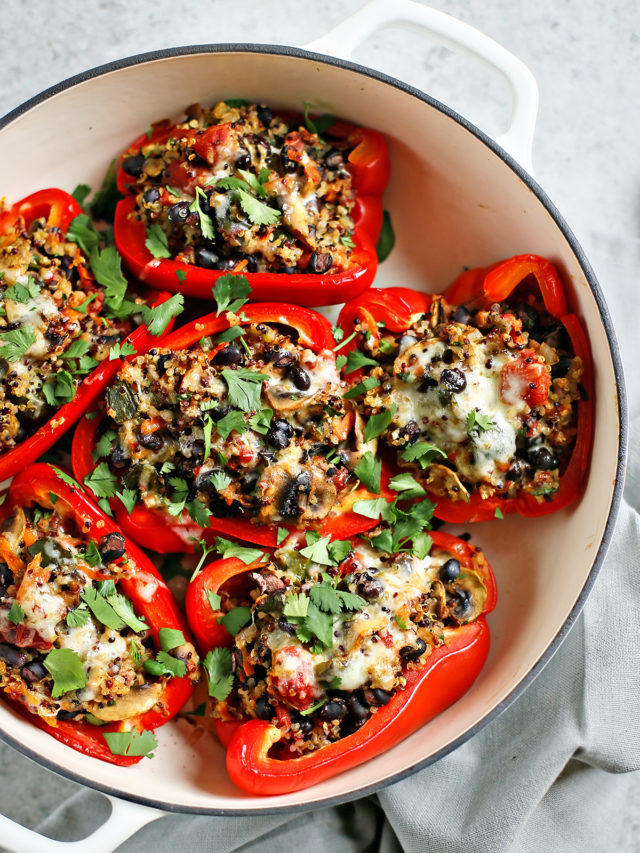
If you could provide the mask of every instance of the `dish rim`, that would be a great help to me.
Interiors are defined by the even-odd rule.
[[[122,791],[65,768],[35,751],[0,728],[0,740],[52,772],[107,795],[167,812],[216,816],[250,816],[316,810],[346,803],[369,795],[398,782],[429,766],[455,750],[501,714],[527,689],[553,657],[579,616],[590,593],[610,545],[622,498],[628,449],[628,408],[621,357],[614,327],[600,285],[581,245],[557,208],[539,184],[515,159],[482,130],[451,108],[419,89],[392,76],[352,61],[317,53],[300,48],[280,45],[226,42],[217,44],[187,45],[136,54],[94,67],[65,79],[28,99],[0,118],[0,131],[41,103],[64,91],[89,80],[134,66],[163,59],[202,54],[245,53],[290,57],[318,62],[360,74],[398,89],[446,115],[472,134],[495,154],[516,174],[543,205],[567,241],[577,260],[595,300],[608,343],[616,381],[619,434],[615,482],[605,528],[590,571],[571,611],[542,655],[502,701],[465,732],[430,756],[382,780],[361,788],[313,802],[295,805],[269,806],[269,797],[264,806],[241,809],[182,805]]]

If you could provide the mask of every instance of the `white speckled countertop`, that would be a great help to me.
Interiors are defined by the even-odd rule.
[[[640,158],[636,156],[640,131],[638,54],[640,43],[640,17],[636,0],[620,0],[607,5],[590,0],[538,0],[534,3],[516,3],[505,0],[435,0],[430,4],[483,30],[526,62],[540,85],[540,112],[534,148],[535,175],[587,249],[594,234],[636,240],[640,224]],[[0,116],[58,81],[97,65],[137,53],[175,46],[211,42],[256,42],[301,45],[322,34],[361,5],[361,0],[314,0],[303,3],[284,0],[134,0],[3,0],[0,41],[3,69]],[[356,54],[356,60],[407,81],[443,101],[489,132],[499,132],[507,117],[507,93],[497,80],[442,48],[430,46],[422,36],[391,28],[372,37]],[[0,766],[3,781],[0,810],[32,826],[77,786],[52,775],[0,745]],[[640,782],[637,778],[627,809],[627,851],[640,850]],[[96,824],[106,816],[107,806],[96,794]],[[0,164],[0,194],[2,171],[12,169],[9,162]],[[50,133],[64,133],[64,127],[50,129]],[[615,283],[603,282],[605,293]]]

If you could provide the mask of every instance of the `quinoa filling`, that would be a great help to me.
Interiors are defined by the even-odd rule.
[[[356,198],[346,160],[354,145],[339,139],[325,139],[305,127],[296,119],[275,115],[268,106],[224,101],[207,110],[196,104],[187,108],[185,120],[175,125],[163,121],[155,125],[149,141],[123,159],[123,169],[136,180],[130,187],[136,197],[135,215],[147,228],[147,246],[152,254],[209,269],[243,272],[310,273],[335,273],[349,269],[354,244],[352,211]]]
[[[136,614],[133,605],[117,588],[118,582],[129,574],[122,534],[113,533],[103,536],[99,544],[85,538],[72,522],[49,510],[16,508],[0,536],[0,688],[13,699],[54,726],[58,720],[86,720],[98,724],[125,720],[143,714],[162,702],[167,677],[174,675],[197,677],[198,657],[189,642],[173,649],[164,661],[156,661],[154,642],[146,622]]]

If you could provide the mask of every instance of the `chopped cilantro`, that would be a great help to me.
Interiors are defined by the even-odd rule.
[[[380,383],[378,379],[374,377],[367,377],[343,395],[344,399],[354,399],[380,385]]]
[[[279,527],[277,529],[277,535],[276,539],[278,547],[289,535],[289,531],[287,528]]]
[[[171,258],[171,253],[168,247],[168,237],[160,225],[156,223],[146,228],[146,236],[145,245],[149,252],[156,258]]]
[[[196,195],[189,207],[189,211],[198,214],[200,227],[203,237],[207,240],[213,240],[215,237],[215,232],[213,222],[210,216],[203,211],[201,205],[202,201],[208,204],[207,197],[204,191],[200,186],[196,186]]]
[[[381,486],[381,460],[377,459],[371,451],[367,451],[361,458],[353,472],[363,485],[371,492],[379,495]]]
[[[424,442],[418,442],[412,445],[408,445],[401,454],[401,459],[408,462],[417,461],[423,469],[427,468],[433,461],[435,457],[440,456],[446,458],[446,454],[435,445]]]
[[[217,305],[217,312],[218,317],[223,311],[228,311],[235,312],[247,302],[247,297],[251,291],[251,287],[246,276],[229,273],[217,278],[215,285],[212,289],[212,293]]]
[[[383,219],[382,226],[376,248],[378,260],[381,264],[388,257],[395,245],[395,235],[389,211],[385,210],[383,214]]]
[[[208,652],[202,663],[204,669],[207,676],[209,696],[221,701],[225,699],[232,690],[234,678],[231,668],[231,655],[229,649],[225,648],[216,648]]]
[[[365,442],[369,442],[383,433],[387,428],[396,412],[397,408],[396,403],[392,403],[390,410],[381,412],[373,415],[369,418],[365,426],[364,437]]]
[[[494,518],[502,520],[504,519],[503,511],[499,508],[501,507],[496,507],[494,513]]]
[[[235,370],[225,369],[220,372],[227,384],[230,404],[241,411],[250,412],[259,409],[262,383],[269,378],[266,374],[256,372],[243,368],[239,368]]]
[[[84,478],[84,483],[93,493],[97,498],[109,498],[114,496],[117,492],[118,482],[116,477],[112,472],[106,462],[102,462],[97,465],[95,469]]]
[[[149,659],[145,660],[143,665],[146,671],[155,676],[169,675],[180,678],[186,676],[187,668],[185,662],[173,656],[165,651],[159,651],[154,659]]]
[[[109,352],[109,361],[114,361],[120,358],[123,358],[129,355],[136,354],[137,350],[130,342],[125,340],[124,342],[118,343],[111,346]]]
[[[184,308],[184,296],[181,294],[175,294],[165,301],[151,308],[145,305],[141,306],[141,312],[146,326],[150,334],[157,336],[163,334],[170,320],[183,312]]]
[[[115,210],[117,203],[124,197],[119,191],[117,185],[117,180],[116,159],[111,161],[101,185],[89,205],[89,209],[94,219],[100,221],[112,223],[115,216]]]
[[[73,378],[69,372],[65,370],[58,370],[53,377],[45,382],[42,387],[43,394],[48,404],[54,406],[59,406],[71,401],[75,395],[76,387]]]
[[[273,417],[273,410],[269,408],[264,408],[248,418],[248,422],[252,429],[265,436],[268,431]]]
[[[402,499],[409,499],[423,497],[426,493],[425,489],[418,483],[410,473],[403,473],[393,477],[389,483],[390,488],[397,492],[402,492]]]
[[[216,431],[222,439],[226,439],[233,430],[240,435],[248,429],[244,419],[243,413],[235,410],[230,410],[226,415],[214,424]]]
[[[356,349],[349,352],[347,358],[346,366],[349,373],[366,366],[376,366],[377,364],[376,360],[366,355],[359,350]]]
[[[262,549],[256,548],[251,548],[243,546],[221,537],[216,537],[215,542],[215,550],[225,559],[229,557],[236,557],[247,565],[254,562],[262,559],[266,559],[266,554]]]
[[[221,606],[221,599],[220,595],[216,593],[209,589],[206,589],[206,595],[212,610],[215,612],[219,611]]]
[[[42,661],[44,666],[53,678],[53,688],[51,694],[52,698],[57,698],[67,692],[83,688],[86,683],[86,674],[81,660],[78,654],[70,648],[59,649],[53,648]]]
[[[24,619],[25,613],[17,601],[14,601],[7,615],[7,617],[13,624],[17,625]]]
[[[250,607],[240,606],[234,608],[226,613],[219,621],[227,630],[231,635],[235,636],[251,619],[251,611]]]
[[[5,342],[0,347],[0,357],[5,359],[10,362],[14,362],[19,360],[37,340],[37,336],[33,330],[29,328],[21,328],[0,333],[0,339]]]
[[[106,732],[102,734],[111,752],[115,755],[138,756],[144,756],[153,757],[153,750],[157,748],[158,743],[156,737],[152,731],[144,730],[141,732],[135,729],[128,732]]]
[[[484,415],[473,410],[467,414],[467,432],[470,437],[472,437],[480,431],[487,431],[496,426],[489,416]]]

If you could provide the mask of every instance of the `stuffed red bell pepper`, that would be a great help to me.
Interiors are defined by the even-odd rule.
[[[180,609],[160,575],[145,555],[94,505],[68,475],[50,465],[34,464],[15,477],[0,512],[3,524],[0,540],[0,688],[12,707],[60,741],[85,754],[122,766],[135,763],[156,746],[153,730],[175,716],[189,698],[198,675],[198,659]]]
[[[166,338],[161,345],[123,365],[106,394],[106,418],[83,419],[73,439],[74,474],[101,498],[110,498],[120,526],[137,542],[156,551],[194,550],[194,540],[214,541],[215,531],[273,546],[294,526],[315,527],[340,538],[372,527],[376,522],[350,510],[354,501],[375,497],[359,480],[378,494],[387,494],[385,475],[378,470],[376,482],[362,471],[374,462],[375,442],[365,440],[360,417],[351,400],[343,398],[345,387],[336,368],[331,327],[326,319],[310,309],[278,303],[257,303],[244,306],[240,313],[211,314],[187,325]],[[230,276],[225,281],[232,288],[242,287],[242,277]]]
[[[396,531],[380,529],[368,544],[362,538],[340,543],[307,536],[305,547],[286,546],[247,565],[238,558],[221,559],[207,566],[190,585],[187,595],[187,615],[203,655],[216,730],[227,751],[227,769],[234,783],[251,794],[274,795],[305,788],[359,764],[394,746],[462,696],[478,676],[489,650],[489,633],[484,616],[496,605],[496,589],[493,574],[481,551],[461,540],[440,532],[431,532],[432,545],[390,553],[372,546]]]
[[[456,522],[484,520],[515,512],[528,517],[547,514],[565,507],[579,496],[591,451],[593,415],[592,364],[589,346],[578,318],[568,312],[563,285],[554,266],[541,257],[524,254],[484,269],[467,270],[441,298],[399,288],[370,292],[344,306],[339,323],[345,334],[345,372],[354,385],[365,414],[396,465],[416,477],[437,504],[436,517]]]
[[[377,268],[376,245],[382,222],[381,197],[389,177],[389,161],[385,140],[378,132],[331,120],[329,128],[292,114],[274,114],[269,107],[237,101],[221,102],[209,110],[193,104],[181,123],[159,122],[134,142],[122,157],[118,183],[121,191],[129,195],[117,205],[114,238],[130,272],[150,285],[210,300],[212,283],[227,270],[247,274],[253,289],[253,299],[294,301],[303,305],[320,305],[344,302],[370,286]]]
[[[11,476],[39,457],[83,414],[117,372],[121,356],[134,351],[144,351],[155,339],[142,327],[135,329],[132,319],[137,313],[152,312],[141,300],[124,300],[127,283],[120,271],[118,255],[113,248],[98,249],[98,236],[72,196],[59,189],[46,189],[33,194],[0,213],[0,421],[0,482]],[[75,240],[92,246],[91,260]],[[94,265],[105,285],[101,286],[91,270]],[[169,294],[155,297],[158,303],[166,301]],[[129,316],[122,311],[125,302],[129,307]],[[152,328],[160,331],[157,321]]]

